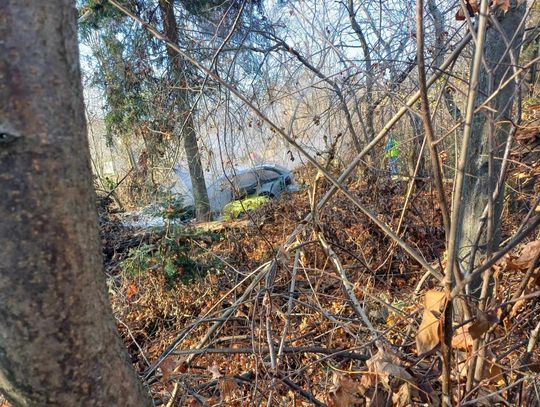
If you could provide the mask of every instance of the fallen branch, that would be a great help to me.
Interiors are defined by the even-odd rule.
[[[346,359],[364,361],[368,360],[369,356],[352,352],[347,349],[332,349],[320,347],[282,347],[282,353],[296,354],[307,353],[328,355]],[[196,349],[176,350],[171,353],[175,355],[191,355],[214,354],[266,354],[270,352],[270,349],[266,347],[264,348],[258,349],[251,347],[247,347],[245,348],[210,348]]]
[[[348,278],[341,264],[341,262],[336,254],[328,244],[324,238],[323,234],[320,232],[317,234],[323,250],[330,260],[336,270],[339,274],[346,293],[352,304],[355,313],[360,317],[364,324],[370,331],[373,339],[376,339],[380,336],[373,326],[366,314],[363,307],[358,300],[354,292],[354,287]]]
[[[224,311],[221,317],[226,320],[236,312],[237,308],[242,304],[251,293],[256,286],[268,273],[272,272],[272,268],[273,269],[277,267],[276,261],[274,260],[265,265],[259,272],[253,281],[246,289],[242,295],[236,300],[234,304]],[[201,340],[199,342],[196,348],[200,348],[204,347],[217,330],[223,325],[224,321],[216,321]],[[186,359],[186,363],[189,365],[194,358],[194,354],[192,354]]]
[[[275,263],[275,259],[262,265],[247,276],[229,291],[217,302],[207,312],[203,317],[196,321],[178,335],[160,356],[152,366],[145,372],[144,379],[147,380],[160,365],[176,348],[195,328],[205,321],[207,316],[221,303],[223,299],[227,297],[246,281],[255,275],[255,279],[246,289],[243,295],[231,306],[225,310],[222,314],[215,322],[203,339],[198,343],[198,348],[203,347],[211,337],[219,328],[223,323],[230,319],[231,315],[235,312],[238,306],[244,301],[254,288],[262,279],[266,274],[271,266]],[[188,363],[192,362],[190,358]]]
[[[296,384],[289,379],[285,378],[281,378],[280,380],[285,384],[292,389],[296,391],[305,398],[310,401],[315,405],[320,407],[324,407],[328,406],[326,404],[321,402],[316,398],[309,392],[306,391]]]

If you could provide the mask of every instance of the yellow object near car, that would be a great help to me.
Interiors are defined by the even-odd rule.
[[[246,212],[257,208],[270,200],[268,196],[253,196],[240,200],[236,200],[229,203],[223,208],[222,212],[223,220],[229,220],[236,219],[242,214]]]

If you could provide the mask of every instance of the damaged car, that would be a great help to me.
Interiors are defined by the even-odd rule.
[[[208,193],[212,212],[221,212],[225,206],[231,202],[245,199],[251,197],[255,197],[278,198],[283,192],[291,192],[297,190],[292,173],[287,168],[272,164],[264,164],[249,168],[237,170],[219,178],[210,185],[208,189]]]

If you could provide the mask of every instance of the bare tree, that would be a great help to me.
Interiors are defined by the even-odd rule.
[[[7,0],[0,3],[0,186],[3,195],[0,204],[0,324],[0,389],[15,406],[74,405],[99,405],[150,406],[151,402],[130,365],[125,348],[119,338],[108,300],[101,259],[85,123],[77,44],[76,11],[72,0],[31,1],[27,0]]]

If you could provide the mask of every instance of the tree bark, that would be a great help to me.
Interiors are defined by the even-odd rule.
[[[77,45],[76,11],[72,0],[2,0],[0,4],[0,188],[2,195],[0,205],[0,389],[14,406],[152,406],[151,401],[130,365],[125,348],[118,335],[108,299],[102,263],[84,112]]]
[[[459,244],[459,254],[466,264],[470,267],[470,253],[475,242],[478,231],[479,220],[496,186],[501,167],[501,159],[510,128],[507,118],[511,112],[513,95],[515,88],[513,80],[491,102],[489,107],[498,113],[492,116],[494,132],[491,136],[492,127],[485,113],[481,112],[475,115],[472,125],[472,135],[466,167],[463,194],[464,201],[463,208],[463,226],[461,234],[458,238]],[[481,104],[486,98],[490,88],[494,90],[512,74],[511,63],[509,53],[501,60],[507,47],[503,36],[495,27],[491,27],[486,34],[486,42],[484,50],[484,56],[489,72],[483,64],[479,77],[479,92],[474,106]],[[505,14],[500,13],[500,25],[508,41],[513,38],[526,10],[526,2],[518,7],[514,1],[509,11]],[[502,190],[493,204],[493,235],[490,239],[485,231],[482,235],[479,244],[480,253],[485,252],[488,242],[494,249],[498,246],[500,238],[500,222],[504,192]],[[515,40],[512,47],[516,60],[518,59],[522,33]],[[492,176],[488,175],[490,153],[489,144],[493,145]],[[480,277],[470,285],[473,291],[480,285]],[[488,142],[490,137],[493,137],[493,143]]]
[[[540,33],[538,28],[540,25],[540,8],[538,4],[530,6],[534,7],[531,11],[528,20],[528,28],[525,34],[523,51],[525,58],[523,58],[523,63],[527,63],[540,56]],[[540,65],[540,62],[535,62],[530,68],[525,77],[525,87],[529,96],[534,97],[536,91],[538,92],[535,87],[538,79],[538,73]]]
[[[181,88],[175,92],[178,105],[181,112],[186,114],[183,136],[184,145],[192,186],[197,216],[197,220],[204,221],[210,220],[210,206],[198,144],[189,99],[188,90]],[[174,10],[174,0],[160,0],[159,5],[166,37],[175,44],[179,46],[178,30]],[[170,70],[178,82],[176,86],[180,86],[182,76],[187,78],[185,64],[181,57],[176,51],[169,47],[167,49]]]

